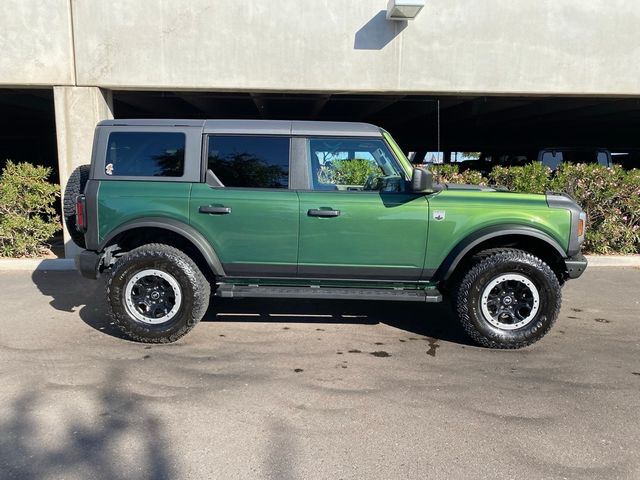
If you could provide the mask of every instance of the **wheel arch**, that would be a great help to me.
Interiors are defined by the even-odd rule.
[[[208,272],[217,277],[225,275],[224,269],[215,251],[203,235],[193,227],[178,220],[159,217],[149,217],[132,220],[123,224],[108,233],[100,244],[98,250],[101,251],[116,244],[127,250],[149,243],[165,243],[187,252],[184,252],[195,256],[194,260],[200,268],[207,267]]]
[[[451,279],[454,274],[467,264],[475,254],[480,251],[492,248],[517,248],[533,254],[545,261],[554,271],[558,277],[562,278],[563,261],[567,256],[566,252],[556,240],[544,232],[532,227],[517,225],[500,225],[486,228],[473,233],[462,240],[451,250],[435,274],[435,279],[446,282]]]

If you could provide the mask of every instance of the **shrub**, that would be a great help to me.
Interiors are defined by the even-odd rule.
[[[8,160],[0,178],[0,256],[22,257],[31,256],[37,256],[43,254],[47,246],[47,242],[53,234],[61,229],[59,219],[55,214],[54,203],[59,195],[59,187],[46,181],[52,171],[48,168],[25,163],[16,164]]]
[[[539,162],[534,162],[524,166],[504,167],[498,166],[494,167],[489,175],[490,180],[494,184],[506,187],[510,190],[515,191],[531,193],[543,193],[549,189],[550,178],[551,170]]]
[[[635,169],[627,172],[618,166],[608,168],[593,164],[562,164],[549,184],[551,190],[565,192],[571,195],[587,213],[588,221],[585,243],[585,250],[592,253],[608,254],[615,253],[627,254],[632,253],[640,253],[640,171]]]
[[[479,185],[487,185],[488,181],[480,172],[472,170],[468,170],[461,172],[459,170],[459,166],[454,164],[440,164],[438,165],[433,165],[430,169],[434,175],[434,180],[440,183],[453,183]]]

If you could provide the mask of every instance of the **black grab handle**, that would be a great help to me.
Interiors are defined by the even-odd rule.
[[[199,213],[211,214],[216,215],[229,214],[231,213],[231,209],[230,207],[218,206],[204,205],[206,206],[200,206],[199,209]]]
[[[319,217],[336,217],[340,215],[340,210],[322,209],[309,209],[308,212],[308,216]]]

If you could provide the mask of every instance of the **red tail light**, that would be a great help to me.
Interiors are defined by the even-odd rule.
[[[85,199],[84,195],[79,195],[76,200],[76,228],[81,232],[86,232],[85,213]]]

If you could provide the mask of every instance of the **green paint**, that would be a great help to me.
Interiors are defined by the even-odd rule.
[[[192,184],[180,182],[140,181],[115,180],[101,181],[98,197],[98,232],[100,243],[114,230],[123,224],[136,219],[146,217],[163,217],[182,221],[188,224],[188,214],[189,196]]]
[[[299,263],[303,265],[326,266],[409,268],[415,269],[416,281],[420,275],[425,257],[428,221],[428,203],[423,195],[370,192],[352,192],[318,191],[316,192],[299,192],[300,202],[300,232]],[[340,216],[329,218],[311,217],[307,215],[308,209],[328,208],[340,211]]]
[[[206,184],[194,184],[188,213],[191,225],[204,234],[215,250],[223,264],[255,264],[296,265],[298,252],[298,197],[295,191],[280,189],[212,188]],[[217,205],[231,208],[232,212],[226,215],[212,215],[199,213],[198,208],[204,205]]]
[[[483,191],[446,190],[429,196],[430,209],[434,213],[443,211],[444,219],[440,221],[430,218],[428,245],[425,268],[430,269],[437,269],[449,253],[461,240],[482,228],[510,224],[532,227],[554,238],[562,248],[567,249],[570,229],[570,214],[567,210],[548,208],[544,195]]]

